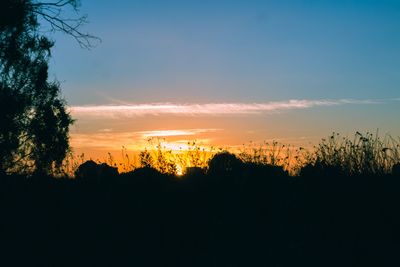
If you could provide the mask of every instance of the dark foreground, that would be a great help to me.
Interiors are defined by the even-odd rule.
[[[179,179],[172,176],[162,175],[151,169],[142,168],[132,173],[111,177],[73,180],[38,177],[9,176],[0,178],[0,266],[336,266],[400,266],[400,178],[393,175],[374,177],[347,177],[343,175],[326,174],[310,171],[301,177],[289,177],[282,171],[263,168],[204,175],[198,171]]]

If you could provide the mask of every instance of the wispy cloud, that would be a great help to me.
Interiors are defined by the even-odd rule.
[[[315,107],[347,105],[352,104],[370,104],[383,103],[383,100],[362,100],[350,99],[328,100],[324,99],[322,100],[296,100],[280,101],[260,103],[223,103],[189,104],[178,104],[164,103],[142,104],[105,105],[91,106],[74,106],[70,108],[71,113],[75,116],[115,117],[116,116],[130,117],[134,116],[159,115],[200,116],[211,116],[250,114],[265,114],[293,110],[306,109]]]

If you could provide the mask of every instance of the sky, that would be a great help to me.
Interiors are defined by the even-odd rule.
[[[76,151],[100,158],[108,152],[120,151],[122,145],[131,150],[143,150],[149,137],[163,137],[170,143],[178,146],[194,139],[203,144],[224,147],[235,147],[251,141],[260,142],[272,139],[301,146],[314,144],[334,131],[350,136],[357,131],[378,131],[382,134],[400,135],[400,87],[400,1],[315,1],[284,1],[226,0],[201,1],[121,0],[112,2],[103,0],[82,0],[79,14],[87,14],[89,23],[81,29],[102,39],[92,50],[83,49],[69,36],[58,33],[51,36],[56,41],[51,60],[51,77],[60,81],[63,94],[76,121],[71,130],[71,144]],[[72,12],[66,11],[65,16],[75,16]]]

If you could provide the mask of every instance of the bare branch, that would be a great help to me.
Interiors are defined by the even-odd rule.
[[[80,29],[83,25],[87,23],[87,15],[75,18],[64,18],[62,15],[62,8],[67,5],[72,6],[75,11],[78,11],[77,6],[77,0],[60,0],[55,2],[40,2],[31,4],[31,11],[42,18],[49,23],[52,31],[59,31],[67,34],[73,37],[77,41],[80,46],[84,48],[89,49],[95,46],[97,42],[101,42],[101,39],[91,34],[82,32]]]
[[[37,7],[49,6],[62,7],[67,5],[71,5],[75,7],[76,5],[76,0],[61,0],[57,2],[53,2],[45,3],[41,2],[37,3],[33,3],[32,6]]]

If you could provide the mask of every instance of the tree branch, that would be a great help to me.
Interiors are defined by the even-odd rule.
[[[78,11],[78,4],[77,0],[58,0],[60,1],[46,3],[40,2],[31,4],[31,8],[32,12],[41,17],[49,23],[52,31],[59,31],[67,34],[73,37],[78,43],[82,47],[88,49],[94,47],[96,42],[101,42],[101,39],[91,34],[80,31],[80,29],[83,25],[87,23],[87,15],[75,18],[66,18],[62,17],[62,8],[67,5],[71,5],[75,11]]]

